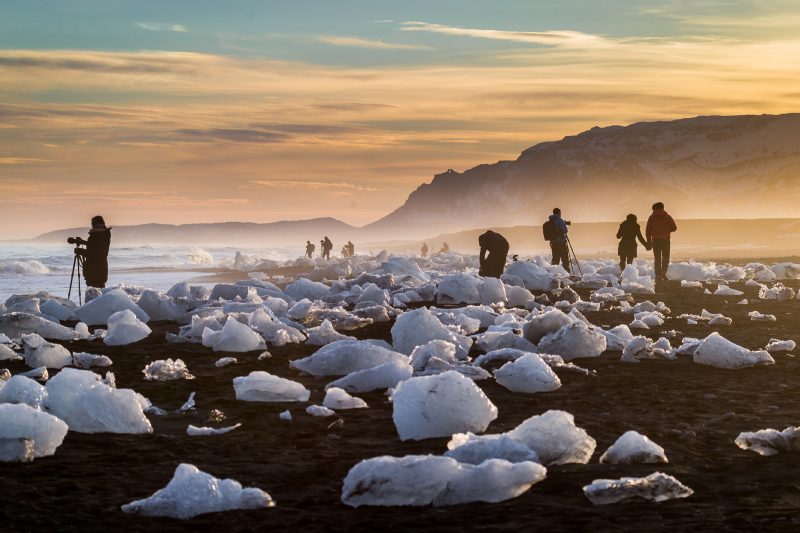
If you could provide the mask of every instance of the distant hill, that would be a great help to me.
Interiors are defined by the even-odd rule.
[[[515,160],[480,165],[462,173],[451,170],[435,176],[431,183],[422,185],[410,195],[405,204],[385,217],[365,227],[368,232],[399,238],[430,235],[432,227],[447,232],[473,227],[529,225],[544,219],[554,206],[560,206],[566,217],[577,221],[620,220],[630,211],[644,217],[654,201],[663,201],[673,213],[683,218],[723,218],[794,217],[800,209],[800,114],[697,117],[665,122],[643,122],[625,126],[598,127],[558,141],[540,143],[526,150]]]
[[[319,247],[319,240],[327,234],[335,243],[355,238],[360,229],[333,218],[320,218],[299,221],[286,221],[264,224],[236,222],[173,225],[161,224],[148,224],[129,226],[114,226],[112,232],[113,244],[186,244],[209,245],[213,244],[275,247],[282,246],[302,246],[309,239]],[[64,243],[68,237],[79,236],[86,238],[88,227],[54,230],[36,237],[33,242],[49,243],[53,242]]]
[[[800,255],[800,219],[711,220],[677,220],[678,230],[672,237],[672,258],[696,258],[700,259],[719,258],[787,257]],[[576,253],[581,257],[616,257],[618,243],[616,236],[619,223],[602,222],[598,223],[574,223],[570,228],[570,238]],[[447,242],[451,249],[465,253],[478,253],[477,236],[484,232],[484,228],[441,234],[417,241],[376,243],[371,246],[418,254],[422,242],[426,242],[432,252],[438,251],[443,242]],[[529,255],[549,252],[549,244],[543,240],[541,226],[490,227],[510,240],[510,254]],[[639,256],[652,259],[652,254],[639,245]],[[639,220],[643,234],[647,217],[643,215]]]

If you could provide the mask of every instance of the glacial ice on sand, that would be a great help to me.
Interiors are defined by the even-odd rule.
[[[6,403],[17,404],[25,404],[37,409],[42,408],[46,401],[47,395],[46,388],[30,378],[21,375],[17,375],[12,377],[4,383],[0,382],[0,404]]]
[[[134,343],[144,339],[153,331],[130,310],[126,309],[115,313],[108,317],[108,332],[103,340],[106,345],[113,346],[126,345]]]
[[[241,423],[234,424],[236,425],[221,428],[201,427],[197,427],[193,425],[188,425],[186,432],[190,436],[210,436],[226,434],[236,429],[242,425]]]
[[[73,364],[73,359],[71,354],[68,349],[60,345],[51,343],[45,340],[36,333],[22,336],[22,344],[24,348],[24,355],[26,364],[31,368],[45,367],[55,369],[59,369]]]
[[[74,340],[76,336],[74,330],[63,326],[39,316],[27,313],[8,313],[0,315],[0,334],[4,334],[13,339],[20,339],[23,335],[35,333],[46,339],[61,340]]]
[[[165,488],[160,489],[148,498],[134,501],[121,507],[123,512],[139,514],[147,516],[187,519],[203,514],[239,509],[244,510],[265,508],[275,506],[271,496],[258,488],[243,488],[239,482],[231,479],[219,479],[197,469],[194,465],[183,463],[178,466],[173,477]]]
[[[79,320],[89,325],[106,325],[110,316],[120,311],[129,310],[141,321],[146,323],[151,319],[144,310],[131,300],[127,293],[123,290],[118,288],[109,291],[96,298],[85,303],[75,310],[75,314]]]
[[[113,361],[108,357],[104,355],[100,355],[83,352],[74,352],[72,356],[76,368],[87,369],[94,367],[104,367],[113,365]]]
[[[356,409],[369,407],[363,399],[352,396],[342,389],[337,387],[331,387],[326,390],[326,394],[323,402],[323,406],[330,409],[339,410]]]
[[[780,431],[771,428],[761,430],[754,432],[743,432],[739,434],[735,440],[736,445],[743,450],[749,450],[757,453],[763,456],[769,456],[784,452],[795,452],[800,451],[800,427],[790,427]]]
[[[737,369],[757,365],[774,364],[774,360],[766,350],[751,351],[724,338],[718,332],[713,332],[703,340],[694,351],[693,358],[695,363],[730,369]]]
[[[478,278],[465,274],[448,274],[441,279],[438,290],[437,299],[437,304],[473,304],[480,303],[480,296],[478,284]]]
[[[310,328],[306,331],[308,335],[307,344],[312,345],[326,345],[338,341],[347,340],[356,341],[355,337],[345,335],[336,331],[330,320],[326,318],[319,326]]]
[[[266,402],[303,402],[308,401],[311,392],[300,383],[272,375],[264,371],[253,371],[247,376],[233,378],[236,400]]]
[[[352,507],[359,507],[363,505],[382,506],[426,506],[432,504],[436,506],[453,505],[474,502],[501,502],[521,495],[534,484],[544,479],[547,472],[543,466],[529,461],[516,463],[495,459],[485,461],[479,465],[463,464],[449,457],[426,455],[410,455],[401,458],[385,456],[364,460],[352,467],[344,480],[341,497],[342,502]]]
[[[181,379],[194,379],[194,377],[189,371],[184,361],[178,358],[174,360],[170,359],[154,361],[146,365],[142,371],[145,380],[152,381],[167,381]]]
[[[249,326],[241,323],[235,319],[229,318],[226,322],[219,336],[213,346],[213,350],[217,352],[246,352],[266,349],[266,343],[262,337]]]
[[[542,338],[538,345],[539,352],[560,355],[566,361],[578,358],[598,357],[607,348],[606,337],[593,326],[589,326],[582,322],[575,322],[564,326],[556,332],[549,334]]]
[[[311,405],[306,408],[306,413],[312,416],[325,418],[326,417],[334,416],[335,412],[331,409],[327,407],[323,406],[315,405]]]
[[[445,340],[460,346],[459,340],[454,333],[447,328],[426,308],[420,308],[413,311],[406,312],[398,317],[391,330],[393,347],[399,352],[410,355],[415,347],[425,344],[432,340]]]
[[[523,443],[513,439],[506,434],[501,434],[478,436],[471,433],[456,433],[447,444],[448,450],[444,455],[453,458],[462,463],[479,464],[488,459],[502,459],[514,463],[526,461],[541,462],[535,452]]]
[[[18,404],[2,403],[0,407],[0,461],[29,461],[36,457],[52,456],[62,443],[68,431],[67,423],[52,415],[22,403]],[[32,441],[32,451],[22,443],[12,441]]]
[[[603,505],[617,503],[627,503],[638,500],[661,502],[673,499],[690,497],[694,492],[675,478],[660,472],[656,472],[644,478],[625,477],[620,479],[601,479],[595,480],[589,485],[583,487],[584,494],[595,505]]]
[[[529,393],[545,392],[555,390],[561,387],[561,383],[558,377],[539,355],[530,352],[512,362],[508,362],[495,372],[495,378],[498,383],[512,392]]]
[[[511,438],[526,445],[536,453],[543,465],[559,465],[572,463],[586,464],[594,452],[597,442],[584,430],[575,425],[573,415],[564,411],[550,410],[541,415],[530,417],[515,428],[505,433]]]
[[[626,432],[615,441],[600,458],[600,463],[611,464],[658,463],[667,463],[668,461],[663,448],[650,440],[649,438],[633,430]]]
[[[467,431],[482,433],[497,416],[497,409],[478,386],[471,380],[454,371],[449,371],[438,375],[412,378],[402,382],[396,388],[392,397],[393,407],[393,419],[401,440],[421,440],[429,438],[449,436],[454,433]]]
[[[352,372],[341,378],[326,385],[326,389],[336,387],[340,388],[350,393],[362,393],[377,390],[394,388],[399,383],[412,377],[413,369],[407,361],[395,359],[391,361],[377,366]]]
[[[575,322],[570,316],[557,309],[552,309],[533,317],[526,323],[523,329],[523,333],[525,338],[532,343],[537,344],[542,338],[551,333],[556,332],[566,325]]]
[[[346,340],[340,340],[324,346],[308,357],[291,361],[290,366],[305,373],[316,376],[324,376],[345,375],[354,372],[371,368],[391,362],[396,361],[406,364],[410,361],[406,355],[390,350],[368,341]]]

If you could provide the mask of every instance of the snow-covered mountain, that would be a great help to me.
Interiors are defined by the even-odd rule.
[[[800,207],[800,114],[781,115],[707,116],[664,122],[643,122],[625,126],[597,127],[559,141],[538,144],[524,151],[516,160],[480,165],[462,173],[450,170],[435,176],[431,183],[421,185],[399,209],[365,228],[371,232],[411,236],[479,227],[540,224],[555,206],[560,206],[566,218],[581,221],[620,221],[629,211],[645,217],[655,201],[663,201],[674,216],[682,218],[716,218],[797,217]]]

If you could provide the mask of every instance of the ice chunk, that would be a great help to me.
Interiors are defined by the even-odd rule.
[[[411,354],[415,347],[425,344],[432,340],[443,340],[458,344],[455,334],[444,326],[427,308],[420,308],[413,311],[406,312],[399,316],[391,329],[392,337],[392,342],[396,350],[405,354]]]
[[[447,444],[448,450],[444,455],[450,457],[462,463],[479,464],[488,459],[502,459],[514,463],[526,461],[540,462],[536,453],[527,446],[513,439],[505,434],[477,436],[471,433],[456,433]]]
[[[575,425],[573,415],[564,411],[550,410],[541,415],[531,417],[506,434],[510,437],[524,444],[533,450],[538,456],[542,465],[559,465],[571,463],[584,464],[588,463],[596,447],[596,441],[583,430]]]
[[[750,312],[749,311],[748,315],[751,319],[751,321],[758,321],[773,322],[777,321],[776,315],[768,314],[763,314],[758,311],[754,310]]]
[[[297,301],[307,299],[312,301],[317,300],[323,300],[331,296],[331,291],[329,287],[321,283],[304,278],[300,278],[288,285],[285,290],[285,294]]]
[[[537,344],[544,337],[559,330],[564,326],[574,321],[570,316],[557,309],[553,309],[531,318],[529,322],[525,324],[523,331],[524,337],[532,343]]]
[[[606,451],[600,458],[600,463],[615,464],[656,463],[667,463],[668,461],[662,447],[656,444],[645,436],[635,431],[627,431],[610,447]]]
[[[238,362],[237,358],[231,357],[224,357],[219,359],[214,363],[216,367],[221,368],[232,364],[236,364]]]
[[[308,337],[306,343],[312,345],[326,345],[338,341],[347,340],[356,341],[355,337],[345,335],[340,333],[335,330],[330,320],[326,319],[317,327],[307,329]]]
[[[766,429],[755,432],[743,432],[739,434],[735,440],[736,445],[743,450],[749,450],[757,453],[763,456],[770,456],[782,452],[793,452],[800,451],[800,427],[788,427],[784,430],[780,431],[773,429]]]
[[[31,368],[36,368],[44,366],[48,368],[59,369],[73,364],[73,359],[69,350],[62,346],[45,341],[39,334],[22,335],[22,342],[24,349],[24,355],[26,364]]]
[[[178,410],[178,412],[183,413],[188,412],[186,411],[194,410],[196,406],[195,397],[197,392],[191,392],[186,402],[184,402]]]
[[[693,494],[692,490],[673,477],[660,472],[656,472],[644,478],[625,477],[617,480],[605,479],[594,480],[591,484],[583,487],[584,494],[594,505],[603,505],[617,503],[626,503],[638,500],[644,500],[658,502],[687,497]]]
[[[443,361],[454,363],[456,362],[456,347],[454,343],[441,340],[434,340],[422,345],[418,346],[412,351],[411,358],[411,364],[415,371],[420,371],[424,370],[431,358],[436,357]]]
[[[393,407],[393,419],[401,440],[422,440],[428,438],[448,436],[458,432],[470,431],[478,433],[485,431],[491,421],[497,418],[497,409],[478,386],[471,380],[454,371],[450,371],[438,375],[412,378],[402,382],[396,388],[392,397]]]
[[[660,346],[655,346],[653,342],[648,338],[643,336],[635,336],[624,348],[620,361],[623,362],[631,362],[636,363],[645,359],[673,358],[668,356],[667,350]]]
[[[102,381],[100,376],[90,371],[64,368],[53,378],[49,380],[46,387],[48,394],[47,407],[50,412],[67,423],[70,430],[85,433],[95,433],[104,432],[130,434],[151,433],[152,427],[143,412],[142,397],[130,389],[116,389]]]
[[[76,336],[74,330],[33,314],[13,312],[15,313],[0,314],[0,333],[15,339],[20,339],[23,335],[35,333],[47,339],[64,340],[74,340]]]
[[[752,351],[742,347],[724,338],[718,332],[713,332],[703,340],[693,353],[693,359],[696,363],[723,368],[734,369],[765,364],[774,364],[774,359],[765,350]]]
[[[535,263],[523,261],[514,261],[505,269],[505,275],[514,276],[518,277],[523,283],[523,285],[526,289],[533,290],[549,291],[558,288],[559,283],[558,277],[535,264]]]
[[[217,340],[213,345],[213,350],[217,352],[246,352],[266,349],[266,343],[262,337],[250,327],[235,320],[229,318],[226,322]]]
[[[13,361],[20,360],[23,358],[15,352],[11,347],[6,344],[0,344],[0,361]]]
[[[381,306],[390,304],[390,297],[388,291],[380,288],[373,283],[370,283],[365,286],[363,291],[356,302],[362,304],[369,302]]]
[[[413,369],[408,362],[400,359],[395,359],[391,361],[374,367],[352,372],[341,378],[326,385],[326,389],[337,387],[351,393],[360,393],[373,391],[373,390],[394,388],[399,383],[410,378],[413,373]]]
[[[26,376],[17,375],[10,378],[4,385],[0,381],[0,404],[6,403],[17,404],[25,404],[37,409],[42,408],[46,401],[47,397],[47,393],[46,388]]]
[[[184,361],[180,359],[173,360],[169,358],[167,359],[154,361],[145,366],[142,371],[145,380],[152,381],[165,381],[181,379],[188,379],[190,380],[195,378],[189,371]]]
[[[556,332],[549,334],[540,340],[538,347],[539,352],[560,355],[566,361],[578,358],[597,357],[605,351],[607,346],[606,337],[593,326],[588,326],[582,322],[576,322],[564,326]]]
[[[369,407],[364,400],[352,396],[342,389],[337,387],[331,387],[326,390],[326,394],[323,402],[323,406],[330,409],[339,410],[365,408]]]
[[[306,408],[306,413],[312,416],[319,417],[329,417],[335,415],[335,412],[329,408],[323,406],[315,405],[311,405]]]
[[[772,338],[765,348],[768,352],[793,351],[796,346],[796,342],[792,340],[781,340]]]
[[[422,271],[417,263],[406,258],[400,257],[392,257],[381,263],[381,269],[387,274],[392,274],[398,278],[411,277],[419,282],[426,283],[430,281],[430,276]]]
[[[104,355],[99,355],[83,352],[77,352],[72,355],[75,367],[86,369],[93,367],[105,367],[113,365],[113,361],[108,357]]]
[[[89,325],[105,325],[111,316],[120,311],[129,310],[135,315],[137,319],[145,323],[150,320],[149,315],[130,299],[127,293],[122,289],[113,289],[92,300],[85,303],[74,311],[79,320]]]
[[[290,412],[289,410],[285,410],[279,414],[279,419],[283,421],[292,421],[292,417]]]
[[[69,308],[58,301],[53,299],[49,299],[40,303],[40,309],[42,313],[59,321],[67,321],[76,319],[72,308]]]
[[[475,359],[472,364],[476,366],[484,366],[493,361],[513,361],[530,353],[536,353],[534,352],[527,352],[523,350],[511,348],[502,348],[500,349],[494,350],[480,356]]]
[[[303,402],[308,401],[311,392],[301,384],[297,382],[275,376],[263,371],[253,371],[247,376],[237,377],[232,380],[237,400],[267,402],[291,402],[298,401]]]
[[[287,315],[291,320],[303,320],[307,317],[311,310],[314,304],[311,300],[304,298],[298,302],[288,310]]]
[[[275,506],[269,494],[257,488],[243,488],[239,482],[231,479],[219,479],[199,470],[194,465],[182,463],[177,467],[174,476],[167,486],[157,491],[148,498],[132,502],[121,507],[122,511],[149,516],[159,516],[182,519],[188,519],[201,514],[239,509],[255,509]]]
[[[759,291],[759,298],[763,300],[770,300],[785,301],[795,297],[795,292],[792,288],[787,287],[780,283],[776,283],[773,287],[769,288],[762,286]]]
[[[432,504],[436,506],[453,505],[479,501],[488,502],[501,502],[518,496],[526,492],[532,485],[546,478],[546,469],[540,465],[529,461],[516,463],[495,459],[489,460],[479,465],[462,464],[451,458],[439,456],[417,456],[411,455],[399,458],[384,456],[361,461],[350,470],[344,480],[341,497],[342,502],[355,508],[364,505],[387,506],[416,505],[423,506]]]
[[[220,428],[202,427],[197,427],[190,424],[187,428],[186,433],[190,436],[205,436],[220,435],[228,433],[236,429],[242,425],[240,422],[232,426]]]
[[[302,359],[291,361],[290,366],[303,372],[317,376],[345,375],[353,372],[370,368],[393,361],[397,361],[405,364],[409,363],[409,358],[403,354],[390,350],[367,341],[343,340],[326,345],[310,356]]]
[[[703,283],[700,281],[695,281],[681,280],[680,286],[683,288],[703,288]]]
[[[530,393],[545,392],[555,390],[561,387],[561,383],[558,377],[539,355],[530,352],[512,362],[508,362],[495,372],[496,382],[513,392]]]
[[[62,443],[68,431],[68,425],[58,418],[24,403],[16,404],[0,403],[0,461],[30,461],[34,457],[52,456]],[[23,440],[32,441],[32,444],[18,443],[15,447],[10,441],[19,441]],[[29,452],[32,445],[32,458]]]
[[[733,289],[726,285],[719,285],[717,289],[715,290],[714,295],[717,296],[740,296],[744,294],[743,291]]]
[[[182,307],[177,304],[171,296],[151,290],[145,290],[139,297],[136,304],[154,321],[162,320],[173,321],[177,321],[184,315],[185,311]]]
[[[609,330],[598,329],[598,331],[606,337],[607,343],[607,350],[614,351],[621,351],[633,340],[634,336],[631,332],[628,325],[621,324]]]
[[[443,277],[440,282],[437,295],[437,303],[444,304],[475,304],[481,302],[478,284],[478,278],[464,274],[450,274]]]
[[[103,340],[106,345],[113,346],[125,345],[137,342],[147,337],[152,331],[145,323],[139,320],[131,310],[126,309],[115,313],[108,317],[108,332]]]
[[[523,337],[510,330],[502,331],[488,331],[476,337],[475,336],[477,348],[483,351],[488,352],[504,348],[509,348],[516,349],[533,353],[537,352],[537,346]]]

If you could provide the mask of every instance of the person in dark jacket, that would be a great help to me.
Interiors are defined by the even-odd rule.
[[[421,248],[421,257],[426,258],[429,250],[427,243],[423,243],[422,247]]]
[[[350,241],[348,241],[346,246],[347,248],[347,256],[350,257],[354,256],[355,250],[354,244]]]
[[[637,257],[637,239],[648,251],[651,246],[647,243],[642,235],[640,226],[637,222],[637,217],[633,214],[628,214],[626,220],[620,224],[616,237],[620,240],[618,247],[618,253],[620,260],[620,269],[623,270],[627,264],[632,264],[634,258]]]
[[[652,205],[653,211],[648,220],[645,233],[647,242],[651,244],[654,253],[656,280],[666,280],[669,263],[671,242],[670,237],[671,233],[678,229],[672,217],[665,211],[663,203],[658,202]]]
[[[550,240],[552,255],[551,265],[557,265],[561,263],[564,269],[569,273],[571,272],[567,236],[569,222],[564,221],[561,217],[561,210],[558,208],[553,208],[553,214],[549,216],[549,220],[554,224],[555,234]]]
[[[306,250],[306,257],[310,259],[313,257],[313,253],[315,250],[315,245],[309,241],[307,241]]]
[[[111,228],[106,227],[103,217],[98,215],[91,219],[92,228],[90,229],[85,251],[82,255],[84,256],[84,262],[83,267],[85,280],[88,286],[99,288],[104,288],[108,278],[108,264],[107,260],[110,244],[110,232]]]
[[[509,243],[501,234],[488,230],[479,236],[478,240],[480,247],[480,266],[479,275],[487,277],[491,277],[500,278],[504,270],[509,248]],[[488,250],[488,257],[486,254]]]
[[[333,247],[332,241],[326,235],[322,241],[321,239],[322,258],[330,260],[330,253]]]

